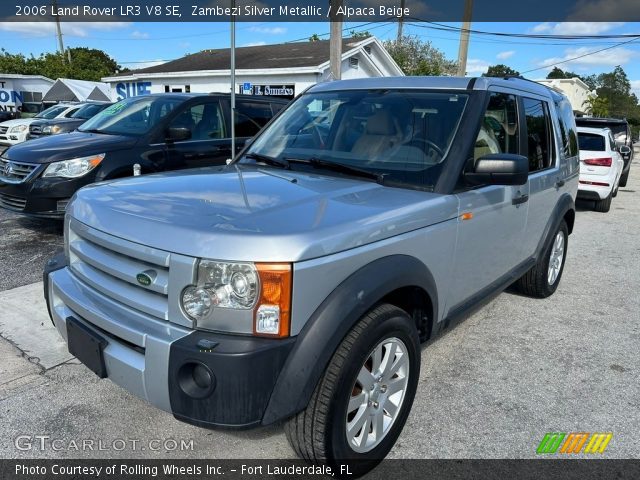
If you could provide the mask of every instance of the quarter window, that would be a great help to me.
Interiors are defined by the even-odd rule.
[[[529,162],[529,172],[535,172],[547,168],[551,165],[552,149],[550,122],[550,117],[547,103],[539,100],[528,98],[523,98],[527,129],[528,158]]]

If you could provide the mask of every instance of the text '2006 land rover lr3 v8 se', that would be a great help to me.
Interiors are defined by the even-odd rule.
[[[305,92],[274,119],[230,165],[203,170],[156,174],[81,188],[68,207],[65,224],[65,253],[50,262],[45,275],[45,290],[52,319],[74,355],[94,371],[184,421],[203,426],[250,427],[286,420],[286,435],[298,455],[315,463],[352,464],[352,473],[365,473],[390,451],[407,418],[416,392],[420,366],[420,342],[439,332],[515,281],[522,292],[542,298],[552,294],[560,281],[573,222],[579,167],[575,122],[568,99],[536,83],[518,79],[384,78],[318,84]]]

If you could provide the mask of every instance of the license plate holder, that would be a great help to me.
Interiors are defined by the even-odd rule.
[[[67,340],[69,352],[77,358],[100,378],[106,378],[107,374],[104,359],[103,351],[108,343],[105,338],[73,317],[69,317],[66,321],[67,333]]]

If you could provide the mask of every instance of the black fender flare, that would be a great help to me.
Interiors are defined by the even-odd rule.
[[[544,234],[542,235],[536,250],[535,257],[538,260],[542,254],[551,238],[551,236],[558,228],[568,211],[572,211],[575,212],[575,203],[573,198],[570,194],[565,193],[559,199],[545,227]],[[572,225],[568,225],[570,234],[572,231]]]
[[[433,323],[437,320],[438,305],[436,284],[432,274],[424,263],[414,257],[406,255],[391,255],[376,260],[357,270],[333,290],[314,312],[296,339],[295,345],[279,375],[263,417],[262,424],[267,425],[294,415],[306,407],[318,382],[325,371],[330,360],[340,343],[358,320],[386,295],[400,288],[416,286],[425,290],[430,297],[433,309]]]

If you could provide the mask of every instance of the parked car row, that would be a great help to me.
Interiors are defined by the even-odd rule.
[[[62,218],[69,200],[79,188],[94,182],[130,176],[134,174],[134,166],[142,173],[221,165],[233,156],[231,151],[230,94],[159,94],[127,99],[112,105],[92,103],[71,106],[59,105],[43,112],[32,119],[14,121],[18,125],[8,127],[11,133],[15,127],[20,129],[12,146],[0,155],[0,207],[39,217]],[[266,97],[238,96],[236,115],[236,149],[240,150],[248,139],[260,130],[288,101],[283,99]],[[18,144],[28,133],[36,139]]]
[[[33,117],[19,118],[6,121],[0,123],[0,146],[12,146],[26,141],[29,137],[29,126],[34,122],[41,120],[48,120],[56,118],[68,118],[80,108],[80,104],[73,104],[61,103],[50,107],[40,112]]]

